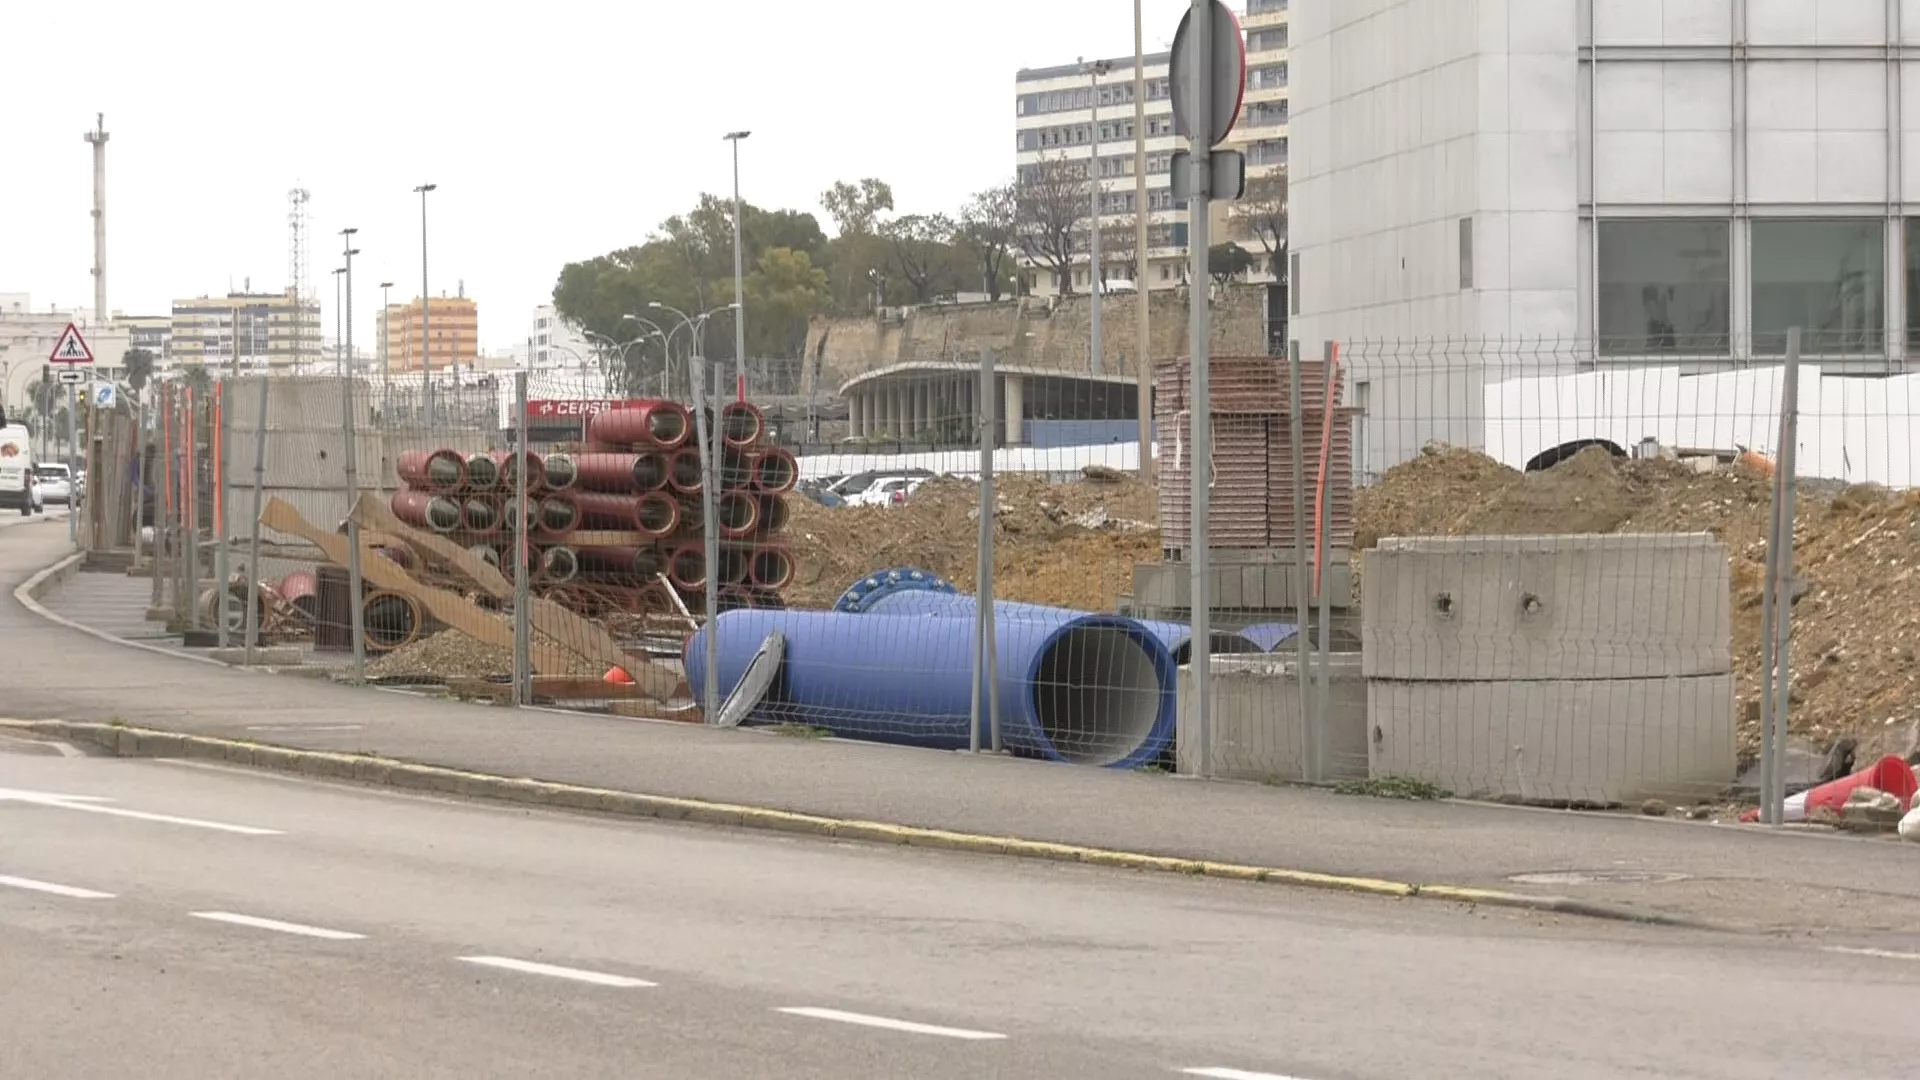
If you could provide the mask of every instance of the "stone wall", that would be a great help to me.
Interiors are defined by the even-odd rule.
[[[923,306],[908,310],[890,309],[882,317],[816,318],[809,330],[805,356],[819,360],[821,389],[831,394],[849,380],[865,372],[904,362],[946,360],[987,347],[999,349],[1000,363],[1082,372],[1089,370],[1091,297],[1076,295],[1052,300],[1028,298],[990,303]],[[1212,338],[1216,351],[1238,355],[1266,353],[1266,286],[1234,285],[1216,289],[1212,305]],[[1136,296],[1122,295],[1103,299],[1103,370],[1109,373],[1134,372]],[[1150,292],[1150,330],[1155,359],[1185,354],[1188,328],[1187,290]]]

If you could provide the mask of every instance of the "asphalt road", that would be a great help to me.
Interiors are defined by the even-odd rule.
[[[1195,1076],[1324,1080],[1451,1077],[1593,1080],[1816,1075],[1841,1066],[1853,1079],[1912,1077],[1920,1048],[1911,1005],[1920,995],[1920,956],[1843,954],[1811,946],[1099,870],[477,806],[174,762],[54,756],[44,747],[0,740],[0,1074],[25,1077],[138,1076],[148,1079],[389,1077],[982,1078],[1077,1080]]]

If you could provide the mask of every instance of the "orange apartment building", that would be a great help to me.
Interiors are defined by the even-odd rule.
[[[380,315],[384,367],[389,372],[417,371],[429,366],[433,370],[447,370],[457,364],[464,371],[477,367],[480,355],[477,304],[473,299],[460,295],[431,298],[426,310],[426,329],[431,335],[430,341],[423,335],[422,304],[419,299],[387,307]]]

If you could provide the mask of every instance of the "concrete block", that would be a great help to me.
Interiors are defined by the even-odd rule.
[[[1362,633],[1367,677],[1410,680],[1607,679],[1710,675],[1731,670],[1730,582],[1727,549],[1709,534],[1677,534],[1390,538],[1366,554]]]
[[[1215,656],[1211,664],[1211,716],[1213,727],[1213,775],[1221,778],[1260,781],[1299,781],[1308,779],[1296,660],[1288,656]],[[1367,691],[1357,653],[1333,653],[1329,658],[1331,672],[1321,774],[1323,780],[1362,779],[1368,777]],[[1196,775],[1201,772],[1191,725],[1193,669],[1189,666],[1179,669],[1175,767],[1181,774]]]
[[[1731,674],[1656,679],[1436,682],[1367,680],[1367,710],[1370,724],[1370,772],[1375,777],[1403,776],[1428,781],[1462,796],[1539,803],[1631,803],[1654,797],[1679,801],[1719,794],[1735,777],[1735,709]]]
[[[292,666],[301,664],[303,659],[301,648],[294,646],[257,647],[254,651],[254,664],[261,666]],[[246,648],[236,647],[209,649],[206,655],[219,662],[232,665],[244,665],[246,661]]]

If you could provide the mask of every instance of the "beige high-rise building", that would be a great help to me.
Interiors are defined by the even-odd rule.
[[[379,316],[379,335],[385,346],[387,370],[394,372],[417,371],[427,368],[438,371],[457,366],[465,371],[476,368],[480,357],[477,302],[459,294],[431,298],[426,306],[424,327],[421,301],[417,298],[409,303],[390,305]]]
[[[279,293],[238,292],[216,297],[203,296],[172,301],[169,339],[172,364],[231,365],[237,353],[242,367],[293,367],[317,360],[321,352],[320,309],[316,301],[300,301],[290,290]]]

